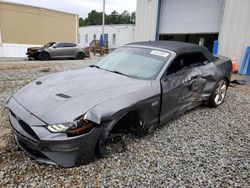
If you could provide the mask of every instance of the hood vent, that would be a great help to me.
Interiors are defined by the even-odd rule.
[[[37,86],[38,85],[41,85],[43,83],[40,81],[36,81]]]
[[[71,98],[71,96],[65,94],[59,93],[55,95],[63,98]]]

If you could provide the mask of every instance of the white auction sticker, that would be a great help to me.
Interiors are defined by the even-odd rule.
[[[154,50],[150,52],[150,54],[155,55],[162,56],[160,57],[165,57],[169,56],[169,53],[161,51],[155,50]]]

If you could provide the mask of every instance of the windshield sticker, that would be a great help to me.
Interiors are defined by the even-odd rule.
[[[169,53],[161,51],[154,50],[150,52],[150,54],[159,56],[164,57],[170,56],[169,55]]]

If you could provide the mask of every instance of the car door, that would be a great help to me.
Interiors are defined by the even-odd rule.
[[[49,52],[52,58],[56,58],[60,57],[64,55],[64,43],[57,43],[53,45],[49,50]]]
[[[206,79],[203,76],[200,67],[205,65],[206,59],[202,57],[201,59],[201,54],[186,54],[184,55],[180,55],[175,58],[170,65],[165,74],[161,80],[162,94],[162,102],[160,120],[161,122],[165,122],[173,117],[178,115],[192,108],[193,108],[201,103],[201,97],[203,89],[206,83]]]
[[[76,53],[77,45],[73,43],[65,43],[64,46],[64,52],[65,56],[70,57],[75,57]]]

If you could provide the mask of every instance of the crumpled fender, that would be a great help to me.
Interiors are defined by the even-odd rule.
[[[102,133],[100,136],[98,144],[100,148],[101,147],[109,136],[112,130],[119,120],[129,112],[134,111],[138,112],[141,118],[142,116],[145,122],[146,120],[146,115],[149,110],[147,109],[151,106],[145,101],[149,95],[147,95],[143,94],[143,98],[140,93],[135,92],[128,95],[126,95],[126,100],[122,100],[120,99],[122,98],[124,99],[124,97],[119,98],[115,98],[104,102],[95,107],[88,111],[85,115],[85,119],[89,120],[97,124],[101,124],[103,129]],[[138,98],[142,99],[138,103]],[[154,95],[153,90],[152,90],[151,94]],[[106,123],[101,123],[104,122]]]
[[[105,101],[94,107],[85,113],[85,119],[89,120],[95,123],[99,124],[103,121],[111,120],[112,119],[116,118],[130,111],[141,111],[143,112],[151,109],[151,99],[159,95],[161,91],[160,90],[160,84],[154,84],[156,83],[152,84],[148,87],[143,88],[143,91],[136,91],[129,94],[126,94],[119,97],[109,99],[109,100]]]

